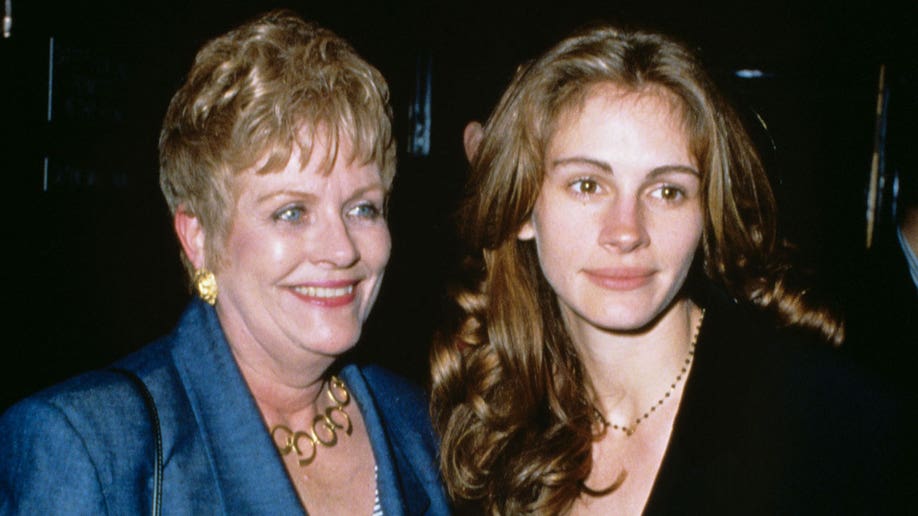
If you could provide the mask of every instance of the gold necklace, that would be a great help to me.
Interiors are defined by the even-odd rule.
[[[640,424],[656,411],[657,407],[661,406],[666,399],[670,398],[679,383],[686,374],[693,360],[696,345],[703,319],[706,311],[702,309],[701,316],[695,329],[689,348],[687,356],[681,369],[665,394],[646,411],[642,416],[637,418],[632,426],[621,425],[609,422],[599,409],[594,404],[593,409],[594,420],[604,429],[611,428],[618,431],[622,431],[629,437],[634,434]]]
[[[339,440],[335,429],[344,429],[346,435],[351,435],[353,429],[350,418],[344,409],[350,402],[350,395],[344,383],[336,376],[331,376],[326,387],[326,392],[333,405],[326,408],[324,412],[315,416],[312,422],[312,426],[309,432],[295,431],[284,425],[274,425],[270,431],[271,437],[283,457],[294,451],[301,457],[298,462],[301,467],[307,466],[314,461],[317,453],[317,445],[332,447],[336,445]],[[312,447],[308,454],[304,455],[301,444],[304,440]],[[278,431],[283,434],[283,444],[279,444]],[[334,419],[334,414],[340,414],[341,423]]]

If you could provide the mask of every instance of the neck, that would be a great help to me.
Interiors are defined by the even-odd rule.
[[[309,421],[317,411],[317,403],[325,389],[325,373],[334,361],[334,357],[323,356],[303,350],[297,350],[292,346],[268,346],[258,340],[243,325],[235,324],[241,317],[223,313],[218,303],[218,315],[231,351],[245,381],[266,420],[294,421],[299,420]]]
[[[639,332],[620,333],[596,330],[574,339],[588,376],[595,391],[597,408],[611,423],[630,425],[663,397],[670,388],[685,365],[695,332],[703,312],[689,300],[681,300],[676,302],[646,330]],[[676,386],[679,393],[685,380],[685,374]],[[677,391],[671,395],[677,398]]]
[[[285,422],[310,421],[315,414],[321,412],[320,401],[326,388],[326,379],[320,375],[316,374],[305,376],[298,382],[278,382],[278,376],[237,358],[243,376],[265,419],[271,421]]]

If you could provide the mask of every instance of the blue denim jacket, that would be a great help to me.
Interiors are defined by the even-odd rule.
[[[137,373],[153,394],[162,424],[164,456],[163,514],[303,514],[303,509],[251,395],[232,356],[213,308],[196,299],[189,305],[173,333],[114,364]],[[147,514],[151,503],[153,458],[152,430],[141,397],[127,379],[108,370],[84,374],[19,402],[0,417],[0,514]],[[367,427],[378,470],[377,486],[384,514],[449,514],[449,505],[438,475],[436,441],[428,420],[426,399],[417,387],[382,368],[346,366],[339,373],[357,402]]]

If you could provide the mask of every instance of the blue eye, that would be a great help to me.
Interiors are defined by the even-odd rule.
[[[364,219],[373,220],[380,217],[382,213],[382,209],[369,202],[364,202],[355,206],[348,211],[348,216]]]
[[[305,210],[302,206],[294,205],[292,206],[287,206],[274,213],[272,217],[275,221],[291,222],[293,223],[301,221],[305,213]]]

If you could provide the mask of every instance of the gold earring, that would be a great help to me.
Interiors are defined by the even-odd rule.
[[[209,304],[214,305],[216,301],[218,290],[216,279],[212,272],[205,268],[202,268],[195,271],[193,279],[194,286],[200,298]]]

